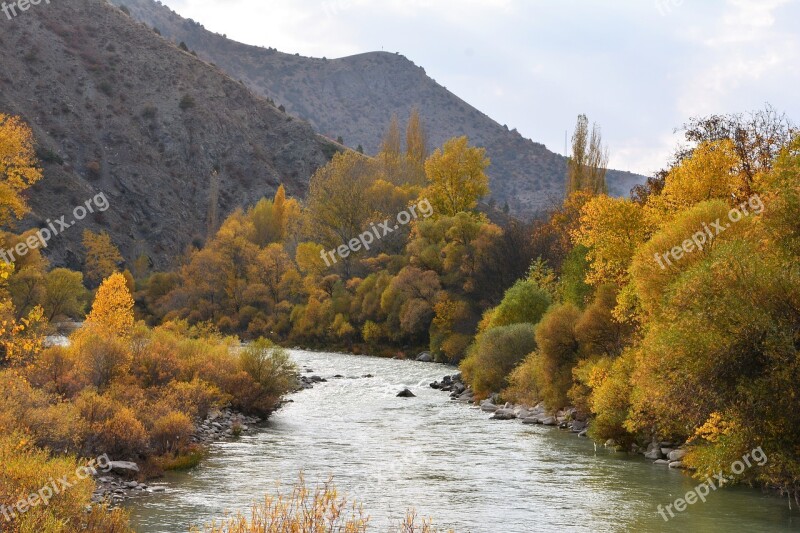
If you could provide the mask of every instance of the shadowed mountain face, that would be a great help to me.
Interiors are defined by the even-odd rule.
[[[378,52],[337,59],[316,59],[281,53],[276,50],[244,45],[208,31],[194,21],[183,19],[168,8],[152,0],[111,0],[116,4],[125,6],[132,15],[176,42],[183,42],[201,57],[213,62],[257,92],[272,99],[292,114],[307,120],[321,133],[331,138],[342,137],[349,147],[362,145],[368,153],[375,153],[393,112],[404,122],[414,106],[419,108],[430,136],[431,146],[440,146],[447,138],[467,134],[474,144],[486,147],[492,162],[490,170],[492,196],[500,207],[507,201],[513,214],[527,216],[560,203],[564,193],[566,165],[565,158],[501,125],[468,104],[428,77],[423,69],[400,55]],[[644,177],[626,172],[611,171],[608,180],[610,192],[617,195],[627,195],[633,185],[644,181]]]
[[[45,176],[30,195],[33,210],[20,227],[44,226],[46,219],[71,218],[73,209],[103,191],[111,204],[107,211],[91,215],[52,240],[47,255],[56,263],[77,267],[83,256],[81,237],[84,229],[107,230],[129,261],[145,252],[161,267],[167,266],[192,242],[205,238],[214,197],[220,221],[232,211],[273,193],[284,182],[290,195],[304,196],[311,174],[331,157],[337,146],[317,134],[308,123],[290,117],[217,68],[184,51],[103,0],[73,0],[35,6],[10,21],[3,20],[0,44],[6,52],[0,65],[0,112],[24,117],[34,131]]]

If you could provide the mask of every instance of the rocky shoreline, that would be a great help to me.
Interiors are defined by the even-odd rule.
[[[489,420],[502,421],[520,420],[522,424],[548,426],[570,431],[580,437],[588,437],[589,421],[574,408],[568,408],[551,413],[542,402],[533,407],[520,404],[507,403],[499,405],[497,393],[477,404],[481,411],[492,414]],[[685,445],[668,442],[651,442],[645,450],[635,445],[629,451],[640,455],[656,464],[680,469],[685,468],[682,460],[686,454]],[[429,387],[444,392],[449,392],[452,400],[467,404],[476,405],[474,393],[469,385],[464,383],[461,374],[445,376],[442,380],[431,383]],[[620,451],[627,451],[612,440],[607,440],[604,446]]]
[[[108,503],[112,506],[118,506],[126,500],[138,496],[150,493],[164,492],[166,487],[139,482],[135,479],[140,477],[141,471],[137,463],[129,461],[112,461],[108,464],[109,472],[98,472],[95,478],[96,489],[92,497],[92,504]],[[204,420],[196,425],[195,432],[191,439],[193,444],[205,446],[215,442],[239,436],[248,432],[256,425],[264,421],[260,417],[244,415],[228,408],[211,412]]]
[[[136,480],[141,477],[141,469],[137,463],[129,461],[110,461],[107,467],[108,472],[98,472],[95,476],[96,489],[92,496],[92,504],[108,504],[112,507],[119,506],[125,501],[138,496],[167,491],[162,485],[144,483]],[[256,426],[266,420],[256,416],[248,416],[229,408],[212,411],[203,421],[197,423],[191,441],[194,445],[207,446],[213,443],[237,437],[252,431]],[[297,386],[293,392],[310,389],[316,384],[328,381],[315,375],[308,376],[301,374],[298,378]],[[276,409],[293,400],[284,398]],[[304,374],[313,374],[313,369],[303,368]]]

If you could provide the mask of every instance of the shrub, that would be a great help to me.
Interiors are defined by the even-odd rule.
[[[151,445],[156,453],[162,454],[169,453],[176,453],[184,450],[189,446],[191,437],[194,432],[194,425],[188,416],[180,412],[172,411],[166,415],[158,418],[150,432],[150,439]]]
[[[252,379],[260,386],[264,394],[277,399],[294,388],[297,382],[297,369],[286,351],[274,345],[271,341],[261,338],[251,344],[241,352],[239,360],[240,368],[249,374]]]
[[[93,334],[82,336],[81,340],[73,348],[76,352],[77,364],[86,380],[91,384],[101,390],[108,387],[114,379],[127,374],[131,366],[131,354],[125,342],[121,339]]]
[[[504,399],[511,402],[532,406],[537,404],[540,398],[535,376],[536,361],[537,353],[531,353],[525,358],[523,362],[512,371],[508,379],[509,385],[502,393]]]
[[[472,385],[477,397],[485,397],[494,392],[498,392],[506,388],[508,376],[517,365],[528,354],[536,348],[533,324],[516,324],[514,325],[490,329],[479,336],[474,345],[470,348],[468,356],[462,363],[460,367],[466,380]]]
[[[195,101],[193,97],[188,94],[184,94],[179,103],[179,108],[184,111],[195,107]]]
[[[528,280],[520,280],[506,292],[503,299],[499,306],[493,311],[490,321],[490,327],[498,327],[521,323],[537,324],[552,303],[552,299],[547,291],[539,287],[535,282]]]
[[[148,435],[143,425],[136,417],[133,411],[125,406],[119,410],[101,426],[100,431],[96,433],[96,446],[95,450],[99,453],[105,453],[114,458],[133,459],[148,452]]]
[[[358,502],[351,502],[345,497],[341,497],[331,481],[310,489],[301,477],[289,495],[266,495],[263,503],[253,503],[252,512],[247,514],[241,513],[218,522],[214,522],[205,526],[201,529],[193,529],[193,533],[251,533],[271,531],[301,531],[305,533],[368,533],[369,517],[364,514],[362,507]],[[410,510],[403,521],[393,531],[397,533],[438,533],[429,521],[419,522],[416,512]]]
[[[125,533],[133,531],[127,526],[127,514],[119,509],[111,511],[102,506],[93,505],[90,513],[85,510],[91,503],[91,497],[95,487],[91,477],[78,479],[86,474],[77,475],[77,469],[82,465],[72,457],[51,458],[48,452],[32,446],[23,435],[13,432],[0,434],[0,506],[10,508],[22,498],[39,491],[54,480],[67,477],[72,485],[69,489],[52,497],[47,505],[37,504],[7,523],[3,517],[3,531],[10,533],[36,532],[41,533],[64,533],[70,531],[79,531],[91,533]]]
[[[553,307],[544,317],[536,328],[536,341],[539,348],[533,364],[535,380],[541,398],[550,409],[558,409],[568,404],[567,393],[572,385],[572,369],[577,362],[579,345],[575,336],[575,326],[580,317],[580,311],[573,304],[561,304]]]
[[[100,163],[95,160],[88,163],[86,167],[88,178],[92,180],[96,180],[102,178],[102,171]]]

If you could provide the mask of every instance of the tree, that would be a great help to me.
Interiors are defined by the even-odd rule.
[[[536,327],[535,334],[538,348],[534,370],[535,381],[542,399],[550,409],[558,409],[567,405],[567,394],[572,385],[572,369],[578,360],[579,344],[576,336],[575,329],[581,315],[579,310],[571,304],[559,304],[551,308]]]
[[[601,133],[597,123],[593,125],[590,133],[588,117],[582,113],[578,118],[575,130],[572,139],[572,155],[568,161],[567,195],[580,191],[587,191],[593,194],[604,194],[608,191],[605,179],[609,157],[607,148],[603,146]]]
[[[129,291],[125,277],[119,273],[115,273],[101,283],[98,289],[90,312],[86,319],[85,328],[102,335],[125,337],[129,335],[133,327],[134,321],[133,307],[134,301]]]
[[[585,246],[588,250],[587,255],[592,270],[587,274],[587,282],[594,285],[611,282],[623,282],[627,277],[629,264],[639,245],[645,242],[652,231],[647,222],[643,208],[629,200],[612,198],[601,194],[591,200],[581,209],[580,228],[572,233],[574,243]]]
[[[59,316],[65,316],[78,319],[84,311],[87,295],[87,291],[83,285],[83,274],[64,268],[56,268],[47,274],[44,279],[45,295],[43,304],[46,315],[49,321]]]
[[[736,162],[731,171],[742,177],[741,189],[737,191],[737,199],[747,199],[752,193],[757,176],[771,170],[780,153],[791,141],[798,130],[785,114],[778,112],[768,104],[764,109],[744,114],[714,115],[693,118],[683,126],[684,135],[690,145],[679,150],[675,156],[674,165],[680,164],[683,160],[691,156],[697,147],[707,143],[730,142]]]
[[[469,211],[476,207],[479,199],[489,194],[488,178],[484,171],[491,164],[484,149],[469,146],[469,139],[465,136],[447,141],[442,149],[438,149],[428,159],[425,164],[425,171],[430,185],[423,193],[431,202],[437,215],[442,216],[454,216],[460,212]]]
[[[119,264],[124,260],[118,249],[113,243],[110,236],[105,232],[95,233],[89,230],[85,230],[83,234],[83,245],[86,250],[85,271],[87,279],[93,283],[98,284],[104,279],[119,270]]]
[[[391,118],[381,145],[381,153],[385,156],[393,159],[398,160],[400,156],[402,148],[402,143],[399,122],[397,115],[393,114]]]
[[[36,164],[36,160],[33,134],[29,127],[17,117],[13,117],[0,113],[0,226],[8,226],[12,224],[14,218],[20,219],[30,210],[23,193],[42,178],[42,173]]]
[[[421,119],[418,108],[415,107],[412,111],[407,127],[406,136],[406,158],[408,166],[408,171],[407,182],[417,184],[423,184],[425,180],[425,173],[424,164],[429,154],[428,141],[428,136]]]
[[[374,181],[374,167],[369,159],[355,152],[349,151],[336,154],[326,166],[318,170],[311,179],[307,211],[314,240],[329,249],[337,247],[348,242],[363,232],[375,215],[368,202],[368,190]],[[345,259],[342,263],[346,265],[350,262]]]
[[[550,295],[533,281],[525,280],[520,280],[506,292],[502,301],[498,307],[494,309],[489,327],[498,327],[521,323],[537,324],[550,306],[552,302]]]
[[[419,109],[415,107],[412,111],[407,127],[406,138],[407,157],[418,164],[423,164],[428,156],[428,140],[427,133],[424,127],[420,116]]]

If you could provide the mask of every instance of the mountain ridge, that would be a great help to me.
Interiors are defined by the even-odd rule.
[[[341,147],[317,134],[309,124],[285,114],[219,69],[182,50],[104,0],[77,0],[37,7],[9,21],[0,37],[2,47],[24,52],[7,55],[0,64],[0,112],[21,116],[33,130],[45,176],[30,192],[31,213],[19,224],[20,229],[43,226],[47,219],[56,219],[100,192],[105,192],[112,208],[88,218],[50,243],[47,255],[54,263],[78,268],[83,258],[82,230],[108,231],[129,262],[146,253],[158,268],[174,267],[188,244],[200,244],[206,236],[214,196],[220,220],[239,207],[251,205],[284,183],[290,195],[304,197],[311,175]],[[212,192],[212,181],[219,179],[219,196]]]
[[[331,138],[341,137],[351,149],[361,145],[367,153],[375,153],[392,114],[405,121],[415,107],[419,109],[430,136],[431,149],[454,136],[467,135],[473,144],[485,147],[492,164],[488,172],[491,180],[492,198],[499,206],[508,201],[512,213],[526,218],[558,205],[563,198],[565,189],[566,158],[547,149],[545,145],[523,137],[519,132],[498,123],[429,77],[424,69],[398,53],[366,52],[335,59],[307,57],[237,42],[205,29],[199,22],[184,18],[166,6],[153,0],[110,0],[129,11],[133,17],[156,29],[167,38],[183,43],[201,57],[219,66],[234,78],[241,80],[253,90],[285,107],[286,111],[308,121],[319,132]],[[608,175],[609,191],[618,196],[626,196],[633,186],[644,181],[644,177],[630,172],[610,170]]]

